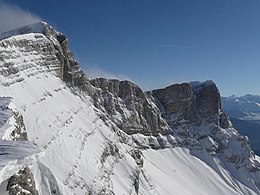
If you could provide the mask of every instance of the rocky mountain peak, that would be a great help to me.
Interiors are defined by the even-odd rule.
[[[141,88],[132,82],[127,80],[122,81],[115,79],[97,78],[92,80],[91,79],[91,84],[103,90],[103,91],[107,91],[123,99],[134,97],[145,99],[145,95]]]
[[[221,109],[221,103],[220,94],[218,89],[216,85],[213,81],[207,81],[200,84],[201,85],[194,86],[194,84],[190,83],[192,87],[193,92],[196,97],[196,108],[199,116],[203,118],[214,118],[214,115],[218,115],[220,113]]]
[[[53,27],[52,27],[47,23],[42,21],[35,23],[18,28],[10,31],[4,32],[0,34],[0,40],[2,40],[13,36],[20,35],[28,34],[33,33],[39,33],[44,34],[44,35],[49,37],[50,36],[54,36],[54,37],[62,33],[57,32]]]
[[[103,107],[109,118],[115,122],[119,128],[124,130],[127,134],[140,133],[145,135],[156,134],[160,133],[165,134],[169,129],[168,125],[164,121],[161,117],[159,109],[154,105],[149,100],[144,92],[135,84],[129,81],[121,81],[114,79],[97,78],[90,81],[91,85],[98,89],[95,93],[93,98],[97,107]]]
[[[203,119],[210,121],[214,120],[216,121],[221,109],[221,103],[219,91],[214,82],[210,81],[207,81],[202,83],[200,82],[177,84],[172,85],[163,89],[153,90],[152,93],[164,117],[168,122],[172,128],[173,128],[181,123],[187,123],[200,124]]]
[[[29,76],[38,74],[42,72],[52,72],[63,80],[71,85],[82,86],[84,82],[84,77],[79,65],[73,54],[69,49],[68,40],[65,35],[57,31],[45,22],[40,22],[29,25],[7,32],[0,34],[0,47],[2,48],[0,52],[0,73],[5,76],[9,76],[10,81],[4,81],[5,85],[7,86],[20,81],[24,80],[24,77],[20,77],[21,73],[25,74]],[[35,58],[28,60],[27,56],[32,56]],[[36,63],[39,67],[34,67]],[[15,58],[16,63],[13,62]]]

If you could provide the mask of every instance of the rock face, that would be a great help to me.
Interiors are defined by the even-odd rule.
[[[14,117],[16,121],[15,129],[12,131],[11,136],[12,136],[14,141],[28,141],[26,129],[24,124],[23,117],[19,112],[14,112]]]
[[[219,91],[214,83],[215,82],[209,81],[202,83],[197,86],[196,85],[196,84],[191,83],[193,90],[194,93],[196,97],[196,108],[198,115],[202,118],[206,118],[210,120],[211,121],[217,122],[218,118],[217,117],[219,114],[221,110],[221,104],[220,95]]]
[[[95,105],[100,108],[100,107],[104,107],[109,117],[118,127],[123,130],[128,134],[141,133],[145,135],[155,135],[159,133],[166,134],[170,132],[170,129],[163,119],[161,117],[159,109],[150,102],[146,97],[145,93],[136,85],[129,81],[109,80],[102,78],[90,80],[90,83],[98,89],[94,97]]]
[[[198,117],[196,113],[196,98],[192,91],[192,87],[187,83],[183,83],[185,84],[176,84],[168,87],[164,89],[160,89],[152,91],[152,93],[156,103],[160,109],[162,113],[162,115],[167,121],[169,125],[173,128],[180,125],[182,123],[197,123],[198,121]]]
[[[153,90],[152,93],[155,100],[158,106],[161,110],[163,116],[171,127],[174,128],[182,124],[200,124],[205,118],[209,122],[217,122],[221,107],[220,101],[220,97],[219,92],[216,86],[212,81],[210,81],[203,83],[189,83],[177,84],[167,87],[164,89]]]
[[[9,191],[9,195],[15,195],[19,194],[26,195],[39,195],[37,190],[36,189],[34,178],[32,173],[28,167],[26,167],[18,172],[18,173],[14,175],[9,179],[6,190]]]
[[[201,147],[211,154],[223,156],[227,161],[236,164],[237,169],[242,166],[247,168],[250,171],[260,170],[260,165],[257,161],[253,160],[254,154],[251,149],[250,143],[247,137],[242,136],[238,134],[237,130],[234,129],[226,113],[223,112],[221,108],[221,101],[219,92],[214,82],[210,81],[203,82],[205,83],[195,82],[191,83],[177,84],[161,89],[150,92],[150,97],[160,109],[162,116],[173,130],[180,138],[181,146],[195,147]]]
[[[227,161],[236,164],[236,167],[245,167],[250,171],[260,170],[259,162],[252,160],[255,154],[251,151],[251,147],[247,137],[241,136],[232,126],[227,115],[221,109],[221,103],[220,94],[218,89],[213,81],[185,83],[181,84],[175,84],[164,89],[153,90],[145,93],[136,85],[128,81],[111,80],[102,78],[90,80],[90,84],[95,87],[93,98],[96,107],[106,113],[106,116],[116,124],[118,128],[130,135],[139,133],[147,136],[151,135],[155,137],[147,140],[147,144],[142,147],[150,147],[157,149],[178,145],[184,147],[202,149],[213,155],[219,155],[224,157]],[[176,139],[171,142],[166,137],[170,135],[174,136]],[[236,147],[234,147],[234,142],[237,142]],[[159,134],[165,137],[156,136]]]

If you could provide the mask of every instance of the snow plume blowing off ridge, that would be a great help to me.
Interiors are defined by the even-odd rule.
[[[91,66],[87,66],[89,67],[84,69],[84,70],[89,78],[91,79],[100,78],[114,79],[123,80],[127,80],[131,81],[131,80],[127,75],[119,74],[115,74],[108,72],[100,67],[99,65],[89,65]]]
[[[27,10],[24,10],[16,5],[8,4],[2,1],[0,1],[0,33],[6,32],[17,28],[20,27],[34,23],[41,21],[41,18],[31,13]]]

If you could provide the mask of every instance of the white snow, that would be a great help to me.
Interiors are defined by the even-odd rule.
[[[222,164],[218,159],[211,156],[206,152],[198,150],[193,151],[183,148],[169,148],[158,151],[152,150],[145,150],[143,153],[145,161],[144,168],[151,186],[152,192],[154,194],[164,194],[168,195],[173,194],[196,194],[200,195],[205,194],[225,194],[259,194],[259,191],[254,191],[246,186],[253,177],[255,181],[259,180],[259,175],[247,173],[241,169],[237,170],[231,168],[230,164],[226,165]],[[235,177],[239,175],[243,179],[239,181]],[[145,190],[141,193],[145,194]]]
[[[180,148],[171,148],[158,151],[151,150],[147,150],[143,152],[145,161],[144,167],[146,171],[149,175],[151,182],[153,182],[154,190],[154,194],[163,194],[167,195],[174,194],[189,194],[206,195],[210,192],[212,194],[237,194],[237,192],[229,186],[227,184],[212,168],[198,158],[190,154],[189,150]]]

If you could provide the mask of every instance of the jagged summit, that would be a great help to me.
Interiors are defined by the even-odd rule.
[[[0,45],[3,49],[0,51],[0,55],[3,56],[0,60],[0,73],[4,76],[8,76],[17,75],[9,80],[3,77],[3,83],[9,84],[26,79],[20,74],[22,73],[28,76],[38,74],[42,72],[48,71],[52,72],[67,82],[77,85],[84,82],[83,72],[81,70],[78,61],[74,58],[74,54],[69,49],[67,37],[56,30],[45,22],[40,22],[29,25],[4,33],[0,35]],[[9,58],[5,58],[5,56],[9,55],[11,56]],[[33,59],[29,58],[33,55]]]
[[[0,33],[0,40],[2,40],[10,37],[13,36],[25,34],[32,33],[44,33],[46,27],[49,26],[46,22],[40,21],[35,23],[23,26],[16,29],[15,29],[5,32]]]
[[[191,88],[195,89],[202,86],[207,86],[216,85],[216,83],[212,80],[207,80],[202,82],[200,81],[193,81],[188,83],[193,87]]]
[[[0,34],[0,41],[2,40],[13,36],[26,34],[33,33],[41,33],[45,35],[49,31],[55,32],[54,31],[58,34],[47,22],[41,21],[39,22],[38,22],[21,27],[20,27],[16,29],[1,33]],[[59,34],[61,34],[60,32]]]

